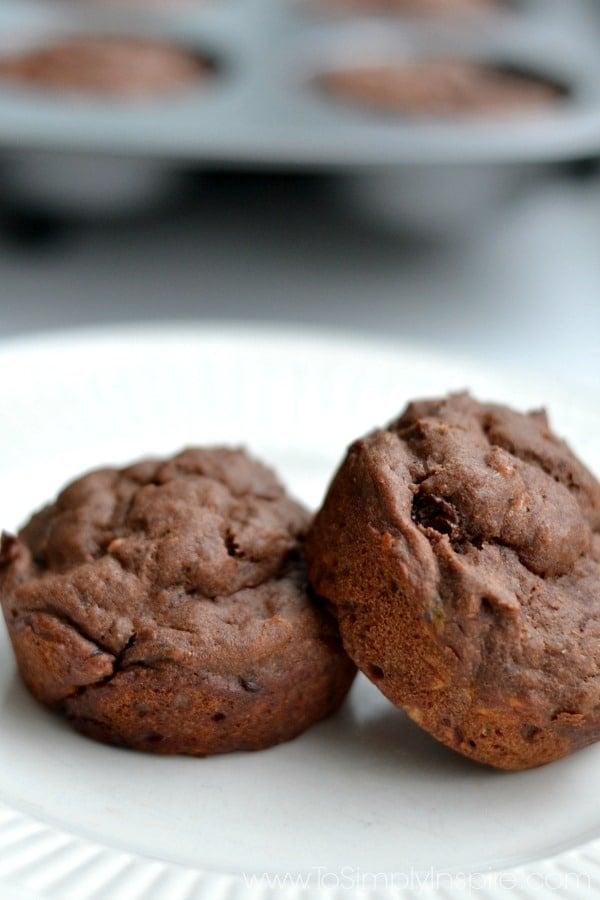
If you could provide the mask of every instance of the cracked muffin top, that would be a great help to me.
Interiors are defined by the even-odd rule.
[[[546,762],[600,737],[600,485],[564,442],[553,434],[544,411],[522,414],[501,405],[479,403],[465,393],[411,403],[396,421],[354,443],[334,480],[308,540],[309,577],[316,591],[334,604],[347,652],[388,697],[443,742],[476,759],[506,768],[521,768]]]
[[[334,619],[309,596],[304,563],[304,536],[310,519],[307,511],[287,495],[272,471],[240,450],[217,448],[187,450],[167,461],[147,460],[125,468],[96,470],[67,486],[53,503],[36,514],[15,538],[4,534],[0,554],[0,599],[21,674],[32,695],[47,705],[62,710],[77,729],[98,740],[154,752],[206,755],[240,749],[257,750],[291,739],[341,704],[356,671],[344,652]]]

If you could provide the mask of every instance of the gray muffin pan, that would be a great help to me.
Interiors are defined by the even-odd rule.
[[[544,159],[592,153],[600,148],[600,12],[593,0],[514,0],[508,12],[454,25],[346,16],[316,17],[297,0],[184,0],[155,0],[146,7],[138,0],[77,0],[73,2],[4,0],[0,10],[0,47],[48,39],[67,32],[155,35],[213,55],[220,63],[220,71],[211,81],[174,95],[131,101],[73,97],[0,83],[0,146],[88,150],[192,161],[327,166]],[[444,121],[394,118],[344,105],[315,88],[315,76],[339,64],[441,54],[473,57],[511,64],[560,80],[571,92],[571,97],[554,111],[528,121]]]
[[[506,0],[506,11],[455,22],[317,12],[314,0],[148,0],[4,0],[0,8],[0,49],[41,42],[70,33],[100,33],[151,36],[180,43],[218,61],[213,77],[177,94],[133,100],[63,94],[0,82],[0,147],[4,162],[4,194],[38,192],[48,152],[93,156],[93,170],[116,165],[116,160],[136,159],[138,176],[145,160],[149,171],[137,180],[142,187],[163,163],[185,162],[197,165],[291,167],[351,174],[353,198],[383,196],[392,220],[412,213],[424,193],[444,195],[444,206],[452,210],[452,202],[438,178],[449,166],[461,186],[474,166],[484,173],[494,171],[500,182],[492,187],[488,174],[478,180],[484,190],[473,189],[473,206],[479,208],[499,193],[497,187],[524,165],[600,153],[600,4],[590,0]],[[316,87],[317,75],[341,65],[435,56],[469,58],[505,64],[555,80],[568,89],[568,97],[554,109],[530,119],[448,119],[393,117],[342,103]],[[104,173],[108,184],[128,183],[132,197],[137,194],[131,179]],[[68,180],[53,193],[68,203]],[[412,187],[408,205],[401,199],[409,183]],[[96,186],[89,196],[103,196]],[[56,172],[52,183],[61,184]]]

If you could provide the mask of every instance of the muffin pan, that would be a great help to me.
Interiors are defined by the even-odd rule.
[[[595,153],[600,147],[600,13],[592,0],[511,0],[495,11],[465,19],[365,15],[355,14],[328,16],[326,0],[321,11],[313,0],[209,0],[205,2],[149,3],[142,16],[140,0],[64,2],[57,0],[5,0],[0,11],[0,51],[49,42],[68,36],[106,34],[158,39],[176,44],[217,62],[214,76],[165,97],[109,98],[0,81],[0,148],[69,149],[204,163],[287,165],[333,167],[437,163],[549,160]],[[565,86],[567,93],[552,109],[531,117],[496,118],[381,115],[375,110],[341,103],[319,88],[319,75],[340,66],[381,64],[412,59],[471,59],[514,67]]]

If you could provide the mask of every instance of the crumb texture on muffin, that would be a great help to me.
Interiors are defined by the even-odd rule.
[[[308,597],[303,553],[304,536],[310,519],[306,511],[286,494],[271,471],[239,449],[190,449],[167,461],[149,460],[121,469],[97,470],[68,486],[53,503],[34,516],[16,538],[4,535],[0,565],[0,598],[21,674],[30,691],[45,704],[62,709],[77,728],[99,739],[148,750],[205,754],[235,749],[256,749],[288,739],[333,710],[343,699],[355,671],[342,650],[334,620]]]
[[[335,606],[345,647],[355,662],[396,705],[403,707],[414,720],[445,744],[479,761],[507,769],[526,768],[551,761],[600,738],[600,484],[564,443],[552,433],[544,411],[521,414],[503,406],[479,403],[465,393],[411,403],[396,421],[354,443],[334,480],[308,540],[309,576],[316,590]]]

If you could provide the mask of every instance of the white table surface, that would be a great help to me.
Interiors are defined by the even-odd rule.
[[[532,183],[519,199],[498,210],[492,220],[466,238],[445,245],[410,241],[398,234],[370,228],[343,209],[332,206],[326,183],[268,179],[227,181],[223,176],[207,188],[195,183],[196,202],[184,202],[176,210],[139,221],[98,223],[79,228],[48,247],[27,250],[0,238],[0,335],[4,337],[52,328],[112,322],[174,318],[218,318],[334,325],[413,340],[486,360],[501,367],[524,366],[593,390],[600,388],[600,179],[575,180],[564,175]]]

